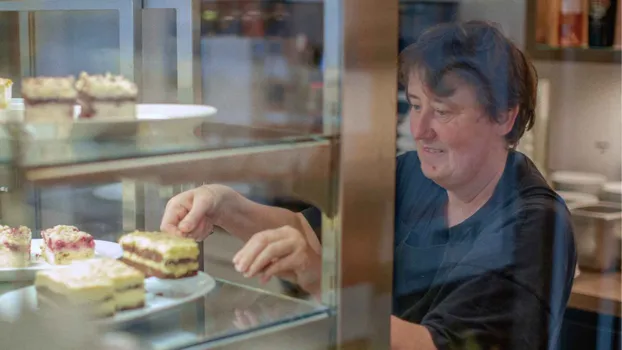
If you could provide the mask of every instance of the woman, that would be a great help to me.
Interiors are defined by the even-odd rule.
[[[534,67],[524,54],[493,26],[484,22],[439,25],[423,34],[417,43],[405,49],[400,58],[401,77],[409,98],[411,129],[418,150],[398,157],[395,224],[394,285],[393,315],[391,321],[392,347],[396,349],[461,349],[475,344],[481,349],[541,349],[554,348],[574,275],[575,253],[570,217],[564,203],[548,185],[530,160],[514,150],[520,138],[534,123],[537,79]],[[216,224],[247,242],[233,259],[236,269],[248,277],[259,275],[265,280],[275,276],[290,279],[312,293],[318,292],[321,259],[320,246],[315,230],[319,225],[319,212],[313,208],[300,213],[259,205],[222,186],[208,185],[178,195],[169,202],[162,224],[164,231],[204,239]]]

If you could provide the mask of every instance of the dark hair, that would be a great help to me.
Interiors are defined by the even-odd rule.
[[[435,95],[442,97],[450,96],[455,90],[445,78],[451,75],[475,88],[478,100],[492,120],[500,123],[500,113],[519,106],[519,111],[513,128],[505,137],[510,147],[515,147],[525,132],[534,125],[537,88],[537,73],[531,61],[492,23],[481,21],[470,21],[463,23],[451,23],[438,25],[424,32],[416,42],[402,51],[399,60],[400,82],[407,88],[410,73],[416,70],[424,83]]]

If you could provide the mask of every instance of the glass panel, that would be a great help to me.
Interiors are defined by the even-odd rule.
[[[291,215],[315,205],[324,209],[334,200],[330,188],[336,169],[330,157],[338,129],[327,125],[338,125],[338,114],[325,119],[323,102],[324,2],[116,0],[107,2],[41,1],[15,1],[0,2],[0,77],[13,80],[12,98],[0,114],[0,223],[15,227],[26,224],[32,231],[32,255],[29,264],[48,271],[56,268],[43,260],[52,255],[44,247],[42,231],[58,225],[72,225],[94,237],[96,257],[107,256],[121,237],[134,230],[159,231],[167,202],[176,195],[214,181],[259,204],[289,210]],[[217,282],[215,288],[179,306],[116,325],[105,331],[124,332],[155,349],[179,349],[199,344],[202,348],[329,319],[329,307],[318,302],[294,283],[276,277],[263,284],[258,276],[249,279],[237,271],[231,259],[246,243],[241,237],[217,227],[205,243],[201,243],[198,261],[178,262],[164,269],[172,270],[196,263]],[[32,120],[27,112],[35,106],[33,96],[22,96],[24,77],[77,77],[81,74],[121,74],[137,85],[136,118],[119,119],[118,112],[102,113],[104,102],[122,105],[126,100],[108,100],[80,91],[72,118]],[[23,295],[40,316],[47,310],[42,300],[49,291],[33,288],[36,271],[20,268],[0,268],[0,299],[7,300]],[[166,295],[153,289],[150,282],[180,284],[194,279],[146,279],[147,301],[137,312],[152,310]],[[0,318],[25,314],[21,309],[0,307]],[[329,344],[331,323],[323,328],[322,343]],[[122,297],[117,293],[111,300],[119,306]],[[59,103],[53,97],[40,103]],[[27,319],[27,329],[38,326]],[[169,286],[167,292],[184,294]],[[85,111],[96,114],[85,119]],[[94,100],[103,103],[95,108]]]

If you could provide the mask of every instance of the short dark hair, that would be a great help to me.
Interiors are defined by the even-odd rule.
[[[483,21],[470,21],[462,23],[450,23],[438,25],[424,32],[415,43],[407,47],[400,54],[399,61],[400,83],[407,87],[410,74],[416,70],[425,85],[435,94],[442,97],[450,96],[455,89],[448,84],[446,78],[449,73],[475,88],[478,100],[493,121],[499,121],[500,113],[519,106],[519,111],[513,128],[505,137],[510,147],[515,147],[525,131],[531,129],[534,125],[537,90],[537,73],[530,59],[506,37],[495,24]]]

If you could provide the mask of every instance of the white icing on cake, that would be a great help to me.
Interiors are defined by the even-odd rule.
[[[122,76],[109,74],[103,75],[89,75],[86,73],[82,73],[76,84],[76,87],[78,91],[96,99],[114,99],[127,98],[131,99],[137,97],[138,91],[137,86],[132,82]]]
[[[22,81],[22,94],[26,99],[35,100],[73,100],[77,98],[77,92],[74,86],[75,84],[75,78],[71,76],[67,77],[47,77],[27,78]]]

